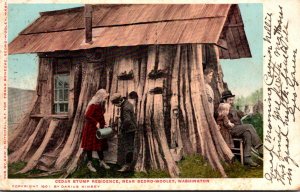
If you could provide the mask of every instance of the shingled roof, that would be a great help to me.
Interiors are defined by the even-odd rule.
[[[224,4],[147,4],[143,5],[135,4],[112,5],[106,4],[104,5],[93,5],[92,23],[93,29],[93,43],[89,44],[85,43],[84,15],[84,7],[70,9],[46,12],[40,13],[40,17],[20,33],[9,45],[9,54],[28,53],[35,53],[87,49],[99,47],[128,46],[144,45],[163,44],[184,44],[189,43],[216,44],[222,46],[220,49],[220,58],[234,58],[251,57],[251,55],[238,5]]]

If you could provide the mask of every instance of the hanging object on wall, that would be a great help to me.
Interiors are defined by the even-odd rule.
[[[127,74],[127,71],[122,72],[119,76],[118,74],[118,80],[132,80],[134,77],[133,70],[129,71]]]
[[[162,78],[166,77],[167,73],[167,71],[165,70],[157,70],[153,69],[148,75],[149,79],[155,79]]]
[[[148,92],[151,94],[163,94],[164,90],[162,87],[156,87],[152,89]]]

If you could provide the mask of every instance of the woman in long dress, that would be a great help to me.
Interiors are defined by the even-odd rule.
[[[105,121],[104,115],[105,111],[105,105],[108,94],[105,89],[101,89],[97,91],[97,92],[92,98],[88,105],[86,109],[85,116],[85,122],[82,135],[82,141],[81,146],[87,154],[88,163],[87,164],[88,169],[93,172],[96,172],[96,170],[92,163],[92,151],[97,151],[99,158],[99,164],[100,166],[105,168],[106,169],[110,169],[110,168],[104,161],[103,151],[107,150],[108,148],[107,140],[106,139],[102,139],[100,140],[96,138],[96,132],[97,128],[104,128],[106,124]]]
[[[206,92],[209,104],[209,109],[212,115],[214,115],[214,93],[212,88],[210,84],[212,81],[214,72],[213,69],[209,68],[206,68],[204,71],[204,76]]]

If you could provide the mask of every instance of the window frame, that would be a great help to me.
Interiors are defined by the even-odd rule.
[[[53,108],[53,112],[54,114],[63,115],[68,114],[69,108],[69,103],[70,105],[69,99],[70,81],[70,73],[66,72],[62,72],[64,73],[57,73],[53,74],[53,92],[52,90],[53,98],[52,106]],[[57,85],[57,81],[56,81],[58,76],[66,76],[67,80],[62,82],[64,83],[63,84],[62,87],[58,87]],[[67,104],[66,110],[64,110],[60,111],[60,104]],[[59,100],[60,96],[60,89],[62,92],[62,100]],[[68,85],[68,86],[66,89],[65,84],[66,81],[67,81]],[[66,96],[67,94],[67,98],[65,98]]]

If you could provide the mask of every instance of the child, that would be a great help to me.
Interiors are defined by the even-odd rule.
[[[231,130],[234,126],[234,124],[229,121],[228,116],[230,108],[230,104],[226,103],[220,103],[220,104],[217,111],[218,112],[218,116],[216,121],[220,128],[220,131],[223,137],[229,148],[233,148],[233,142],[232,137],[230,132]]]
[[[86,109],[85,116],[86,120],[84,126],[82,134],[82,141],[81,146],[87,154],[88,163],[87,166],[89,170],[93,172],[98,172],[95,168],[92,163],[92,151],[97,151],[99,158],[99,164],[100,166],[105,168],[106,169],[110,169],[109,165],[107,165],[104,161],[103,151],[107,150],[108,148],[107,140],[106,139],[102,139],[100,140],[96,138],[96,134],[97,128],[104,128],[105,126],[105,121],[104,117],[105,109],[105,103],[107,99],[108,95],[108,94],[105,89],[101,89],[97,91],[97,92],[92,98],[88,105]]]

